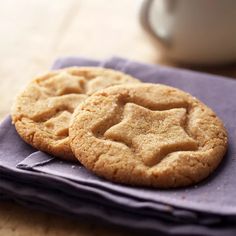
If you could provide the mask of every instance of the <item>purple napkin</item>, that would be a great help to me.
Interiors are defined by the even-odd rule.
[[[0,192],[4,192],[6,196],[28,207],[64,215],[75,217],[81,221],[92,220],[96,220],[99,222],[113,224],[111,225],[123,226],[127,228],[138,230],[139,233],[150,235],[159,235],[160,232],[162,236],[169,235],[190,236],[234,236],[236,231],[236,226],[233,224],[219,224],[214,227],[209,227],[204,225],[192,224],[191,223],[181,224],[164,220],[157,217],[148,217],[138,214],[133,215],[133,214],[127,211],[125,212],[118,209],[104,207],[104,206],[91,202],[73,198],[69,198],[65,195],[51,190],[40,188],[36,188],[30,185],[22,185],[10,180],[6,178],[1,178]],[[132,236],[134,233],[132,230]]]
[[[130,211],[129,219],[135,220],[135,216],[140,213],[143,219],[155,220],[150,229],[157,230],[156,226],[164,219],[172,221],[171,225],[184,219],[203,224],[208,219],[211,225],[218,221],[219,217],[226,219],[236,219],[236,194],[234,182],[234,174],[236,167],[234,160],[236,156],[236,146],[234,141],[236,137],[236,128],[234,124],[236,94],[236,82],[232,79],[184,70],[142,64],[118,58],[112,58],[102,62],[77,58],[65,58],[56,61],[53,70],[70,66],[101,66],[120,70],[136,77],[145,82],[161,83],[175,86],[193,94],[215,110],[224,122],[229,132],[230,146],[228,153],[221,166],[211,177],[197,186],[173,190],[163,190],[144,188],[137,188],[115,184],[97,177],[89,172],[82,165],[62,162],[44,153],[36,151],[21,140],[16,133],[8,118],[3,122],[0,128],[0,179],[0,190],[6,191],[10,184],[18,184],[22,190],[26,188],[24,197],[22,193],[17,198],[23,197],[25,201],[29,200],[29,196],[35,191],[36,185],[42,198],[40,204],[47,206],[49,197],[60,203],[57,210],[63,210],[64,204],[63,199],[70,199],[75,197],[86,202],[95,204],[98,199],[104,208],[113,206],[114,216],[120,212],[126,216],[125,207]],[[212,233],[218,226],[214,228],[206,228],[208,235],[217,235]],[[61,190],[63,200],[52,192]],[[191,233],[191,227],[184,227],[183,232]],[[201,227],[193,226],[198,230],[195,235],[201,235]],[[126,223],[131,227],[137,227],[134,223]],[[14,196],[17,192],[12,191],[10,195]],[[170,233],[171,229],[161,231]],[[99,213],[96,217],[104,218]],[[236,233],[234,227],[230,232]],[[145,228],[143,224],[137,224]],[[182,227],[180,224],[174,227]],[[178,230],[172,234],[178,234]],[[219,226],[225,230],[224,226]]]
[[[82,184],[90,185],[123,195],[131,197],[151,203],[161,203],[180,208],[221,215],[232,215],[236,216],[236,194],[234,182],[234,174],[236,170],[236,163],[233,158],[236,158],[236,146],[233,140],[236,140],[236,126],[234,120],[236,113],[236,82],[232,79],[207,74],[152,65],[148,65],[117,58],[111,58],[104,62],[97,62],[97,65],[122,71],[132,75],[138,78],[144,82],[161,83],[177,87],[186,91],[197,97],[215,110],[215,111],[224,122],[226,127],[229,132],[229,148],[228,153],[220,167],[208,179],[196,186],[172,190],[161,190],[145,188],[138,188],[115,184],[97,177],[80,166],[76,166],[74,169],[68,164],[55,160],[52,161],[50,156],[39,153],[35,153],[21,162],[18,167],[25,169],[30,169],[67,178]],[[76,58],[59,59],[54,65],[53,69],[63,68],[69,66],[83,66],[96,65],[94,61],[84,60]],[[231,194],[225,194],[226,192]]]

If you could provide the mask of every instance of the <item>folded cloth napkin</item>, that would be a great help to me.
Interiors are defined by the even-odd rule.
[[[161,221],[165,220],[172,224],[178,224],[175,222],[181,222],[181,228],[184,221],[198,223],[199,231],[195,232],[200,234],[200,224],[215,224],[213,229],[211,225],[207,228],[209,235],[218,227],[215,222],[229,220],[227,221],[235,220],[236,214],[236,202],[234,186],[234,173],[236,166],[234,159],[236,156],[236,145],[232,142],[236,136],[236,128],[233,122],[233,118],[236,113],[235,103],[236,99],[235,88],[236,90],[236,81],[226,78],[183,70],[147,65],[118,58],[113,58],[101,62],[93,60],[87,60],[79,58],[67,58],[57,60],[53,67],[55,69],[71,66],[100,66],[120,70],[136,77],[145,82],[161,83],[177,87],[186,91],[197,97],[214,109],[224,122],[229,132],[230,146],[228,153],[222,165],[215,173],[215,174],[197,186],[173,190],[163,190],[144,188],[138,188],[115,184],[97,177],[92,174],[79,164],[79,165],[62,162],[44,153],[35,150],[23,142],[18,136],[14,128],[10,123],[10,118],[7,118],[2,124],[0,130],[0,166],[2,179],[8,177],[8,183],[15,183],[22,187],[28,187],[26,192],[30,195],[36,188],[40,190],[44,200],[39,201],[42,205],[47,202],[46,200],[50,191],[59,191],[66,196],[62,199],[75,197],[79,199],[84,199],[85,202],[93,202],[96,206],[96,199],[100,201],[103,207],[107,208],[109,204],[113,207],[115,213],[120,211],[125,213],[124,209],[128,209],[131,218],[139,214],[148,219],[153,219]],[[62,210],[64,203],[59,201]],[[231,231],[236,233],[235,229],[231,227]],[[2,191],[6,190],[7,183]],[[131,224],[130,227],[135,227],[135,224]],[[155,226],[152,230],[158,230]],[[57,195],[53,196],[58,200]],[[225,230],[224,226],[219,226]],[[218,99],[223,96],[221,101]],[[16,193],[12,192],[13,197]],[[162,232],[168,232],[163,229]],[[27,200],[27,196],[23,198]]]
[[[162,236],[168,235],[185,236],[183,235],[200,236],[235,236],[236,228],[235,224],[230,224],[222,223],[210,227],[205,225],[188,223],[182,224],[161,219],[157,217],[152,217],[144,216],[141,214],[133,214],[128,211],[124,211],[114,208],[109,208],[102,206],[102,205],[76,198],[67,197],[67,196],[50,189],[38,188],[29,184],[23,185],[8,179],[9,178],[1,177],[0,192],[4,192],[5,196],[14,200],[28,207],[49,212],[58,213],[56,214],[66,215],[78,218],[83,221],[90,220],[96,220],[99,222],[106,223],[119,226],[123,226],[130,229],[138,230],[138,232],[144,233],[150,235],[156,235],[160,232]]]

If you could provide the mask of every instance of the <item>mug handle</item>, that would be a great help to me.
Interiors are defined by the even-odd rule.
[[[168,39],[162,37],[156,33],[153,29],[150,24],[149,19],[150,8],[155,0],[143,0],[143,1],[140,7],[139,16],[139,20],[141,25],[145,31],[149,33],[149,35],[151,35],[153,39],[157,40],[162,44],[163,44],[168,47],[170,46],[170,43]]]

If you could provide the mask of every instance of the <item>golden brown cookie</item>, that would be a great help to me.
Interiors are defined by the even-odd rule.
[[[99,89],[108,87],[112,85],[127,83],[138,83],[139,81],[128,75],[113,70],[95,67],[74,67],[50,72],[33,80],[29,84],[17,98],[12,110],[12,120],[15,125],[17,131],[24,140],[36,148],[66,160],[76,160],[73,155],[70,148],[68,134],[68,129],[72,114],[77,105]]]
[[[72,125],[69,130],[71,148],[75,155],[84,166],[98,175],[115,182],[136,185],[166,188],[185,186],[196,183],[205,178],[218,166],[227,148],[227,136],[226,131],[222,123],[212,110],[191,95],[172,87],[155,84],[141,84],[121,85],[108,88],[94,94],[84,102],[80,104],[74,115]]]

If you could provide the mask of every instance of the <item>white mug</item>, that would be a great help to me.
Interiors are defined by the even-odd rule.
[[[229,63],[236,60],[236,0],[144,0],[140,10],[140,17],[141,23],[144,28],[149,34],[158,44],[164,57],[180,62],[194,64],[210,64]]]

